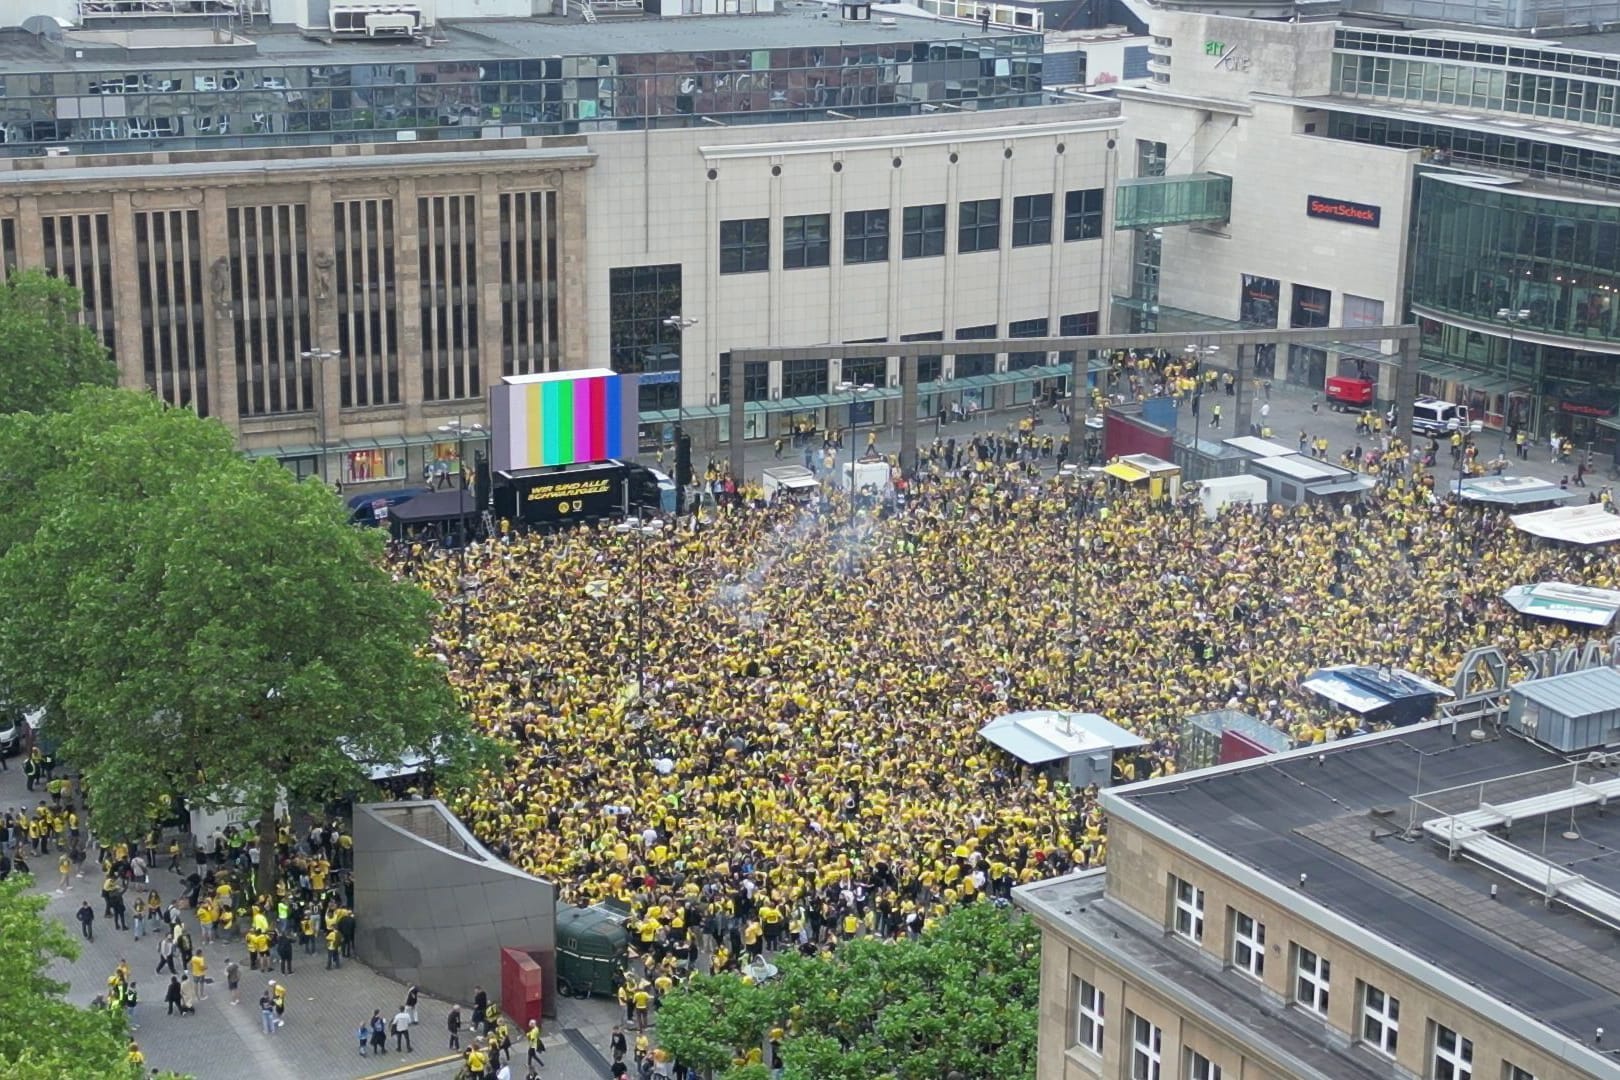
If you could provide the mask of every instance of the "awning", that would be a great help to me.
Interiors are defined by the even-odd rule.
[[[285,444],[243,449],[243,454],[249,458],[274,457],[283,459],[326,455],[338,455],[346,452],[456,443],[471,444],[488,440],[489,432],[469,429],[462,433],[442,432],[384,437],[356,437],[323,447],[316,444]]]
[[[1018,760],[1027,764],[1037,765],[1068,757],[1069,752],[1016,725],[988,725],[980,731],[981,736]]]
[[[1487,393],[1503,393],[1514,387],[1523,385],[1523,380],[1511,380],[1503,376],[1435,361],[1420,361],[1419,366],[1420,373],[1449,382],[1458,383],[1477,391]]]
[[[1510,519],[1521,530],[1543,538],[1584,545],[1610,543],[1620,539],[1620,517],[1610,513],[1603,504],[1582,504],[1517,515]]]
[[[1544,582],[1537,584],[1510,587],[1501,596],[1520,613],[1584,625],[1599,627],[1608,626],[1620,610],[1620,592],[1560,582]]]
[[[1103,466],[1103,473],[1131,484],[1137,483],[1149,477],[1148,473],[1121,462],[1111,462]]]

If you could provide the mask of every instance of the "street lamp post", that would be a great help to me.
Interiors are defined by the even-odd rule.
[[[1219,352],[1219,345],[1198,345],[1190,344],[1184,347],[1183,351],[1195,373],[1192,395],[1192,407],[1195,423],[1194,437],[1191,454],[1188,459],[1190,463],[1199,453],[1198,446],[1201,436],[1201,425],[1202,411],[1201,398],[1205,380],[1204,364],[1214,361]]]
[[[439,426],[438,432],[455,435],[457,446],[457,490],[460,495],[457,502],[458,576],[465,576],[467,536],[465,502],[467,485],[467,473],[464,456],[466,435],[470,432],[479,433],[485,431],[481,423],[466,424],[459,418]]]
[[[637,609],[635,657],[637,700],[641,700],[644,695],[645,666],[644,661],[646,606],[644,596],[645,566],[645,542],[648,537],[660,535],[663,525],[662,521],[656,520],[645,522],[629,516],[628,486],[625,495],[625,520],[613,528],[620,533],[633,533],[636,537],[636,583],[635,602]]]
[[[850,458],[848,484],[848,492],[851,503],[850,512],[850,521],[852,528],[856,521],[856,429],[855,406],[860,397],[873,389],[872,383],[857,384],[845,379],[836,386],[837,392],[850,394],[849,416],[850,438]]]
[[[685,481],[680,475],[680,460],[682,441],[684,430],[684,344],[678,357],[677,376],[677,421],[675,427],[675,477],[678,488],[678,510],[685,508]],[[699,320],[695,317],[686,317],[677,312],[661,320],[663,326],[675,332],[679,340],[684,341],[684,332],[698,324]]]
[[[1512,376],[1516,330],[1517,326],[1531,317],[1530,309],[1509,309],[1504,307],[1497,310],[1496,317],[1508,323],[1508,343],[1506,372],[1507,386],[1504,391],[1504,408],[1500,434],[1499,457],[1505,459],[1507,432],[1511,410]]]
[[[313,366],[314,400],[317,422],[319,449],[318,461],[320,476],[323,483],[328,483],[327,452],[328,437],[326,419],[326,398],[324,384],[324,363],[342,358],[338,351],[321,348],[313,348],[301,352],[299,357]]]

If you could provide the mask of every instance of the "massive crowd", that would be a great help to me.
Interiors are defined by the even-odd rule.
[[[1238,707],[1308,743],[1340,733],[1296,683],[1311,668],[1341,662],[1399,665],[1448,684],[1466,647],[1494,642],[1512,655],[1570,640],[1570,626],[1520,617],[1498,599],[1507,586],[1546,579],[1615,587],[1613,556],[1532,543],[1501,515],[1461,508],[1398,476],[1354,512],[1325,508],[1230,510],[1215,520],[1131,493],[1076,492],[1068,480],[1042,480],[1014,462],[972,461],[958,474],[935,462],[899,505],[866,507],[852,526],[848,506],[763,508],[747,489],[708,526],[649,535],[595,526],[552,535],[510,535],[470,552],[466,570],[477,579],[464,630],[451,604],[437,638],[469,708],[510,749],[500,774],[454,798],[456,812],[520,866],[561,883],[568,902],[625,901],[642,950],[671,966],[690,959],[701,934],[721,966],[768,946],[910,931],[949,906],[1105,857],[1106,832],[1091,798],[1035,777],[977,736],[979,726],[1006,710],[1053,707],[1096,711],[1149,740],[1131,775],[1171,770],[1182,719],[1209,708]],[[458,561],[414,553],[398,564],[449,598],[457,592]]]

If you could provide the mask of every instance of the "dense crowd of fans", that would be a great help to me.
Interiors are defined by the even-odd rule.
[[[1498,598],[1509,585],[1551,579],[1614,587],[1612,556],[1533,543],[1501,516],[1438,501],[1418,476],[1387,477],[1375,497],[1355,508],[1232,509],[1209,521],[1194,509],[1031,475],[1015,461],[991,459],[937,462],[898,500],[864,507],[765,507],[746,489],[709,524],[648,534],[600,526],[553,534],[506,535],[469,553],[465,572],[477,580],[464,629],[451,604],[437,639],[469,708],[508,748],[505,766],[483,786],[457,794],[454,809],[519,866],[559,882],[568,902],[624,901],[633,911],[632,933],[657,970],[711,954],[725,967],[772,946],[826,944],[851,935],[912,933],[945,908],[1105,857],[1106,834],[1090,794],[1046,782],[980,739],[977,729],[1003,711],[1049,707],[1095,711],[1149,740],[1129,774],[1140,778],[1173,769],[1178,729],[1190,713],[1237,707],[1309,743],[1350,730],[1301,693],[1296,681],[1315,667],[1344,662],[1397,665],[1448,684],[1466,648],[1493,642],[1512,656],[1571,639],[1570,626],[1520,617]],[[413,553],[398,564],[449,598],[462,590],[457,561]]]

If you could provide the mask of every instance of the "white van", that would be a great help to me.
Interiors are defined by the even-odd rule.
[[[1469,427],[1469,412],[1468,407],[1447,402],[1428,396],[1423,396],[1415,400],[1412,407],[1412,429],[1415,434],[1433,437],[1440,437],[1458,430],[1468,431]]]

